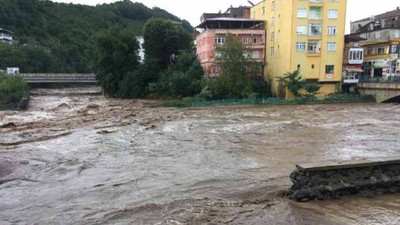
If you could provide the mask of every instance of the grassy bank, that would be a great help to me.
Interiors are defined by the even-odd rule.
[[[17,109],[19,106],[21,99],[28,94],[29,90],[29,87],[27,83],[21,78],[17,76],[8,75],[2,74],[0,74],[0,110],[11,109]]]
[[[239,99],[217,100],[201,100],[189,98],[190,99],[164,101],[164,102],[153,106],[156,107],[195,107],[218,106],[222,106],[245,105],[287,105],[310,104],[324,104],[347,103],[370,102],[376,102],[374,96],[357,95],[342,94],[338,95],[333,95],[322,99],[310,98],[287,99],[277,98],[257,98]]]

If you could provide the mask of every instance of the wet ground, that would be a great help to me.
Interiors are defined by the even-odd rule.
[[[296,203],[284,198],[285,191],[290,185],[289,175],[296,163],[305,163],[396,156],[400,156],[400,105],[365,104],[288,106],[248,106],[174,109],[176,108],[148,108],[148,101],[107,99],[92,94],[99,90],[93,89],[80,90],[80,95],[68,95],[76,89],[34,90],[29,110],[25,112],[0,112],[0,224],[243,224],[299,224],[303,225],[322,224],[400,224],[400,195],[388,195],[371,198],[354,197],[333,201]]]

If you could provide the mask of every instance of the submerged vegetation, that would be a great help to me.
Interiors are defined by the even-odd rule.
[[[28,93],[29,89],[28,84],[21,78],[17,76],[1,74],[0,72],[0,109],[13,108],[17,108],[22,98]]]

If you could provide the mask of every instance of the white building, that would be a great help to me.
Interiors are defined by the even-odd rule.
[[[0,41],[6,43],[12,44],[13,40],[12,34],[13,34],[12,32],[2,28],[0,28]]]

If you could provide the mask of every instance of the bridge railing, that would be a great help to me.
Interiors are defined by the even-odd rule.
[[[62,73],[57,74],[33,73],[22,73],[17,75],[21,77],[22,78],[28,80],[96,80],[96,75],[94,74],[60,74]]]
[[[362,83],[400,83],[400,76],[387,76],[389,77],[382,78],[364,77],[360,77],[359,82]]]

